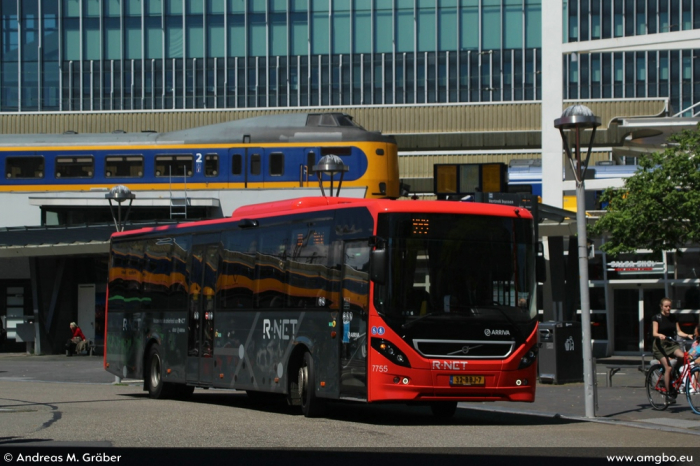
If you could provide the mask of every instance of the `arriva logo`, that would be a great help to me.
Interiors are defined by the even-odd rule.
[[[497,329],[493,330],[489,329],[484,329],[484,333],[487,337],[494,336],[510,336],[510,334],[509,330],[503,330]]]

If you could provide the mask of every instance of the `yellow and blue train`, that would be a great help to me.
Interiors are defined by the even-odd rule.
[[[354,122],[351,116],[341,113],[294,113],[262,116],[166,133],[145,132],[131,133],[1,135],[0,140],[0,193],[39,192],[53,193],[91,191],[110,188],[116,185],[127,185],[131,191],[170,191],[175,190],[223,192],[230,190],[287,190],[295,188],[319,188],[318,179],[312,169],[324,155],[339,155],[349,170],[344,173],[343,188],[359,190],[359,197],[399,198],[399,180],[397,146],[393,137],[366,130]],[[331,185],[326,174],[323,185]]]

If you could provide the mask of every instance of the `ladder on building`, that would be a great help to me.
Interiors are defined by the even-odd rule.
[[[186,165],[183,169],[183,190],[181,196],[175,196],[173,192],[172,183],[172,168],[169,169],[170,193],[170,219],[179,218],[187,219],[187,209],[190,201],[187,195],[187,185],[186,187],[187,172]]]

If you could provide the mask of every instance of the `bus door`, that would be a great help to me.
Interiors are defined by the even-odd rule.
[[[367,354],[368,348],[367,327],[369,308],[369,259],[370,247],[367,240],[361,241],[346,242],[345,247],[342,282],[342,309],[341,313],[342,325],[340,357],[340,397],[367,399]]]
[[[246,148],[245,169],[245,188],[256,187],[262,187],[262,183],[264,182],[264,169],[265,151],[263,148],[255,147]],[[258,186],[251,186],[251,184],[255,184]]]
[[[195,237],[189,264],[190,274],[190,281],[188,303],[188,352],[186,376],[188,382],[196,382],[206,384],[211,383],[213,379],[213,362],[215,319],[215,297],[218,262],[218,235],[208,235],[199,237]]]

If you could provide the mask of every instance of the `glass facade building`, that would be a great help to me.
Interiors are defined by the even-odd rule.
[[[565,98],[574,99],[669,97],[672,109],[677,112],[687,109],[700,100],[700,50],[662,50],[656,50],[571,55],[565,58]],[[564,22],[565,41],[572,42],[635,36],[700,29],[700,0],[569,0],[565,14],[568,20]],[[692,116],[692,111],[686,111],[683,116]]]
[[[352,105],[417,104],[471,102],[533,101],[541,98],[541,0],[0,0],[0,112],[222,108],[259,108]],[[700,100],[700,63],[698,50],[603,53],[565,57],[565,98],[607,98],[670,97],[673,108],[685,108]],[[700,28],[700,0],[569,0],[565,2],[564,41],[611,38]]]

